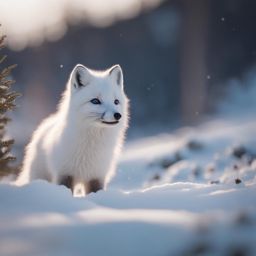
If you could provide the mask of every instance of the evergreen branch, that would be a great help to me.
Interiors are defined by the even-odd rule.
[[[2,56],[0,60],[0,64],[4,62],[4,61],[7,57],[7,55],[3,55],[5,56]]]
[[[10,147],[7,147],[3,148],[2,152],[2,156],[3,158],[9,155],[11,151],[11,145],[8,146]]]
[[[13,69],[18,65],[11,65],[0,70],[0,178],[6,175],[13,173],[18,174],[18,167],[10,167],[9,164],[12,160],[13,161],[17,159],[13,156],[11,154],[12,145],[14,144],[14,139],[3,140],[5,133],[5,128],[6,124],[11,120],[7,117],[5,115],[8,110],[11,110],[16,107],[15,103],[15,99],[21,95],[14,91],[9,92],[10,88],[15,82],[14,80],[8,79]],[[0,50],[5,47],[5,40],[6,36],[0,36]],[[0,57],[0,65],[6,60],[7,56],[5,55]]]
[[[6,94],[6,92],[9,88],[5,86],[2,86],[0,81],[0,93],[2,96],[5,92]]]
[[[13,161],[17,160],[16,159],[16,157],[10,155],[4,158],[0,159],[0,165],[6,162]]]
[[[6,95],[7,96],[6,101],[9,102],[13,102],[16,98],[21,96],[21,94],[20,93],[12,92]]]
[[[11,72],[17,65],[18,64],[14,64],[10,66],[9,65],[6,69],[5,67],[0,74],[0,79],[4,77],[5,77],[9,76]]]
[[[0,113],[4,114],[5,112],[9,110],[13,110],[16,106],[14,103],[8,102],[3,102],[5,103],[0,103]]]
[[[0,49],[4,48],[5,44],[4,45],[4,41],[6,37],[6,35],[4,35],[0,37]]]
[[[5,76],[1,81],[0,79],[1,86],[3,86],[7,88],[8,90],[11,86],[11,85],[15,83],[17,81],[13,80],[7,80]]]
[[[7,117],[4,117],[0,118],[0,124],[7,124],[10,120],[11,122],[11,119]]]
[[[0,147],[8,147],[13,144],[14,144],[14,139],[9,139],[11,140],[0,141]]]

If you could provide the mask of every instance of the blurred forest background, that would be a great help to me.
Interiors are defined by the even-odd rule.
[[[126,92],[131,101],[131,121],[127,139],[143,135],[169,131],[180,126],[194,124],[213,113],[215,104],[220,100],[225,98],[225,82],[232,77],[240,78],[256,64],[256,14],[256,2],[251,0],[100,0],[90,1],[46,0],[0,0],[0,21],[3,25],[2,32],[8,36],[8,62],[19,64],[12,74],[16,82],[15,89],[24,95],[18,102],[19,108],[13,115],[13,121],[10,127],[10,133],[16,140],[18,152],[27,143],[32,132],[41,120],[54,110],[66,83],[69,74],[75,63],[81,63],[93,69],[104,69],[119,62],[124,71]]]

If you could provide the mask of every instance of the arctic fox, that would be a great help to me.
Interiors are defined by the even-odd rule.
[[[69,79],[56,113],[45,119],[39,126],[34,133],[30,142],[26,148],[22,171],[16,182],[17,185],[22,185],[36,179],[44,179],[51,182],[69,187],[74,194],[74,186],[79,183],[84,185],[85,193],[95,192],[104,188],[114,174],[115,170],[116,161],[123,143],[125,132],[128,126],[128,100],[123,89],[123,73],[120,66],[116,65],[104,71],[94,71],[78,63],[74,68],[70,75]]]

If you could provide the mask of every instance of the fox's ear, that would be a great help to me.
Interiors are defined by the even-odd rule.
[[[123,73],[121,68],[120,65],[116,65],[112,66],[109,70],[109,75],[114,82],[118,84],[117,85],[121,87],[122,89],[123,87]]]
[[[77,64],[74,68],[71,73],[70,79],[71,83],[71,86],[77,89],[78,88],[83,87],[89,84],[92,78],[92,76],[89,70],[89,69],[84,66],[80,64]]]

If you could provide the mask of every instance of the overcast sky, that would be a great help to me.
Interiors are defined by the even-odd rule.
[[[34,46],[38,45],[46,39],[52,41],[60,39],[64,35],[67,30],[67,23],[72,23],[87,22],[96,26],[107,26],[119,19],[123,19],[136,16],[143,8],[153,8],[164,0],[0,0],[0,22],[2,25],[2,32],[8,35],[8,44],[13,49],[19,50],[24,48],[29,45]]]

